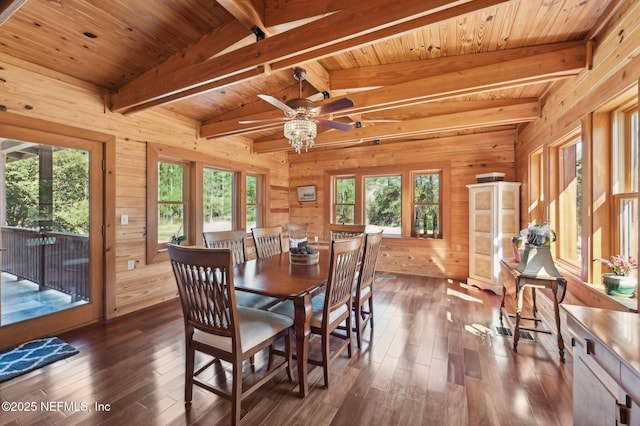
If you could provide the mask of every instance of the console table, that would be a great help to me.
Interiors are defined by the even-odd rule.
[[[566,293],[566,280],[561,277],[555,277],[540,275],[532,275],[524,274],[516,269],[517,263],[501,259],[500,262],[503,267],[515,277],[515,295],[517,302],[515,314],[507,314],[508,316],[515,317],[515,325],[513,335],[513,351],[517,353],[517,348],[521,330],[553,334],[552,330],[537,327],[538,323],[543,320],[537,316],[536,297],[535,289],[542,289],[544,288],[552,290],[556,330],[560,360],[564,363],[564,343],[561,332],[559,309],[559,303],[561,303]],[[524,295],[524,290],[528,287],[532,289],[533,312],[531,317],[526,317],[522,316],[522,312]],[[503,313],[506,309],[505,308],[506,286],[502,286],[502,296],[500,308],[500,320],[502,323]],[[534,327],[525,327],[521,325],[521,320],[529,320],[534,322]]]

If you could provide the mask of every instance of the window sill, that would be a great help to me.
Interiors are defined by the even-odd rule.
[[[600,308],[634,312],[638,312],[638,303],[637,294],[630,298],[609,295],[606,293],[603,285],[583,282],[578,283],[574,283],[573,290],[570,286],[570,292],[587,305]],[[579,288],[575,288],[577,284]]]
[[[638,305],[637,294],[632,297],[623,297],[608,295],[605,290],[603,285],[587,283],[584,283],[584,285],[604,296],[610,299],[623,306],[627,309],[631,311],[638,312]]]

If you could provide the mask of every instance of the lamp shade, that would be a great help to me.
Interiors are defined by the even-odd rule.
[[[554,263],[549,246],[535,246],[530,244],[526,244],[523,256],[521,261],[515,268],[521,275],[526,276],[540,278],[548,277],[556,279],[558,278],[562,278]]]

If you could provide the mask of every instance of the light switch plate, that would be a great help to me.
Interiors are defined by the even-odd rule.
[[[128,223],[128,215],[121,215],[121,225],[127,225]]]

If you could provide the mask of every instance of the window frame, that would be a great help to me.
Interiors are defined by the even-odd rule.
[[[638,186],[637,163],[635,172],[633,169],[634,161],[638,162],[638,158],[632,158],[638,155],[637,151],[640,147],[640,135],[632,135],[632,118],[635,114],[640,121],[640,109],[637,102],[627,103],[612,111],[612,153],[611,182],[613,230],[610,254],[624,254],[622,233],[621,206],[624,201],[636,201],[636,208],[640,206],[638,199],[640,190]],[[634,252],[638,253],[638,234],[631,232],[631,241],[626,244],[635,247]],[[615,168],[616,161],[621,157],[624,161],[624,167],[621,172]],[[622,185],[618,185],[617,173],[622,181]],[[633,138],[637,140],[634,148],[633,144]],[[637,222],[637,213],[634,218]]]
[[[575,243],[578,239],[582,242],[582,234],[581,229],[575,229],[575,235],[570,235],[577,226],[578,220],[582,226],[582,217],[577,217],[577,212],[569,216],[563,208],[563,194],[562,182],[564,178],[565,163],[562,151],[566,148],[579,143],[581,144],[582,160],[584,156],[584,139],[581,134],[580,129],[576,129],[551,146],[549,151],[550,159],[551,178],[550,187],[551,199],[549,208],[551,226],[555,231],[557,236],[557,240],[555,244],[555,257],[557,262],[564,268],[577,276],[581,276],[582,263],[581,256],[575,260],[566,256],[571,253],[570,246]],[[571,231],[567,231],[564,221],[566,217],[572,218],[573,222]],[[583,196],[578,193],[576,187],[576,196]],[[584,179],[584,168],[582,171],[582,179]],[[583,246],[580,250],[584,250]]]
[[[241,216],[239,210],[239,192],[238,188],[240,177],[240,172],[214,166],[204,162],[202,169],[202,174],[198,178],[202,180],[201,191],[203,204],[201,210],[202,217],[204,214],[204,174],[205,170],[211,170],[216,172],[229,173],[231,176],[231,229],[224,229],[220,231],[229,231],[238,229],[238,224],[243,222],[240,221]],[[204,231],[204,216],[200,222]]]
[[[338,223],[343,224],[343,222],[337,222],[337,210],[338,206],[348,206],[353,208],[353,222],[347,223],[348,224],[353,224],[357,223],[356,218],[356,212],[358,209],[357,205],[358,199],[357,195],[359,191],[358,190],[357,180],[355,174],[351,174],[347,175],[336,175],[332,177],[331,184],[331,208],[330,223]],[[337,191],[338,180],[345,180],[347,179],[354,181],[354,203],[339,203],[337,199],[338,196]]]
[[[353,176],[356,180],[354,223],[365,223],[364,177],[395,175],[400,175],[402,180],[401,195],[401,215],[402,221],[400,234],[383,234],[385,238],[402,239],[410,243],[414,241],[437,247],[450,247],[451,243],[450,231],[451,225],[451,205],[450,192],[445,189],[451,187],[451,167],[450,162],[439,162],[435,163],[412,163],[389,166],[359,168],[355,172],[351,169],[346,170],[342,169],[326,170],[325,175],[326,187],[330,189],[326,194],[326,217],[329,218],[329,223],[334,223],[335,217],[335,179]],[[424,238],[412,238],[414,206],[413,179],[414,174],[426,174],[429,173],[440,173],[440,220],[439,227],[440,239]],[[325,238],[329,239],[328,226],[325,225]]]
[[[160,200],[157,185],[155,193],[157,194],[154,213],[158,213],[159,205],[183,205],[183,223],[178,230],[180,230],[179,235],[173,234],[177,237],[188,234],[188,224],[187,219],[190,213],[190,199],[188,190],[190,186],[189,178],[190,174],[190,164],[184,161],[180,161],[172,158],[167,158],[159,157],[156,167],[156,172],[159,168],[159,164],[161,163],[178,165],[182,167],[182,197],[181,201],[164,201]],[[168,241],[163,243],[157,240],[158,232],[158,225],[156,220],[156,230],[152,235],[156,236],[156,245],[166,247]],[[159,174],[157,174],[156,182],[158,182]],[[157,215],[153,217],[156,219]]]
[[[257,167],[226,159],[222,160],[210,155],[165,145],[147,142],[147,189],[146,264],[168,261],[167,243],[157,243],[158,225],[157,221],[158,163],[164,161],[182,163],[188,165],[186,180],[188,184],[184,196],[188,200],[185,215],[185,227],[184,234],[186,238],[182,244],[189,245],[203,245],[202,237],[203,223],[203,169],[208,168],[223,171],[233,172],[235,185],[233,198],[237,201],[233,213],[234,228],[241,229],[246,228],[246,178],[247,174],[259,177],[258,182],[257,195],[261,212],[260,219],[258,226],[263,226],[268,223],[268,212],[266,208],[266,200],[269,177],[268,169]],[[246,230],[248,235],[251,230]]]
[[[247,234],[251,233],[247,223],[247,215],[248,209],[246,183],[248,177],[256,177],[256,199],[255,203],[256,213],[256,227],[267,226],[266,215],[266,175],[263,173],[259,173],[252,171],[248,171],[245,173],[241,173],[242,187],[242,198],[244,201],[240,209],[240,213],[242,217],[242,222]]]
[[[442,170],[415,170],[410,172],[411,186],[411,194],[412,222],[412,233],[415,228],[415,213],[418,207],[427,209],[432,206],[437,206],[438,236],[441,235],[440,224],[443,218],[442,211],[442,196],[443,192],[442,177]],[[426,202],[416,202],[415,197],[416,189],[415,185],[417,176],[438,175],[438,201],[437,203],[425,201]],[[422,238],[426,238],[423,232]],[[423,226],[423,231],[425,228],[425,224]],[[438,239],[440,238],[434,238],[433,235],[431,238]],[[428,231],[429,226],[426,225]],[[433,234],[433,228],[432,230],[432,236]]]
[[[362,179],[360,183],[362,186],[362,220],[358,223],[362,223],[368,226],[381,226],[374,224],[367,224],[366,213],[368,205],[367,192],[367,179],[392,178],[400,178],[400,216],[401,220],[400,227],[400,233],[384,233],[388,236],[402,236],[402,231],[404,219],[403,214],[404,207],[402,202],[403,194],[403,189],[406,187],[405,182],[406,176],[402,173],[377,173],[371,174],[362,175]]]

